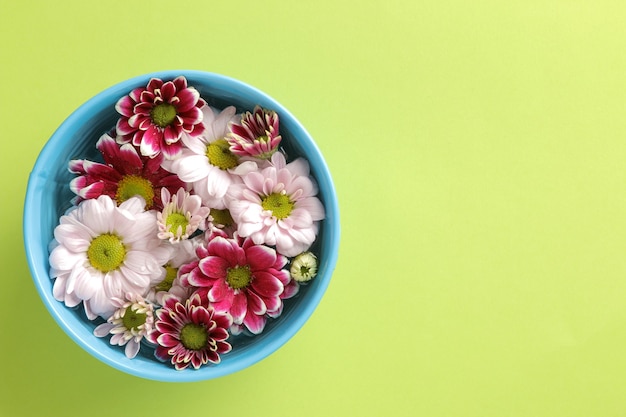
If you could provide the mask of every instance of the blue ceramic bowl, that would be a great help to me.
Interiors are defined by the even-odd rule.
[[[93,356],[119,370],[148,379],[177,382],[206,380],[230,374],[251,366],[280,348],[302,327],[318,305],[330,281],[337,259],[340,233],[338,204],[330,172],[316,144],[301,124],[283,106],[261,91],[237,80],[213,73],[183,70],[159,72],[136,77],[112,86],[83,104],[65,120],[48,141],[40,153],[29,178],[24,207],[23,229],[26,254],[33,280],[42,300],[57,323],[72,339]],[[194,86],[209,105],[220,108],[235,104],[238,111],[252,110],[256,104],[274,110],[279,114],[284,146],[290,159],[298,155],[307,158],[320,190],[319,197],[325,206],[326,212],[314,249],[319,255],[320,264],[317,277],[303,287],[296,297],[286,300],[283,314],[278,319],[270,319],[263,334],[254,337],[240,336],[232,340],[233,350],[223,356],[220,365],[177,371],[168,363],[159,363],[145,347],[135,359],[127,359],[122,348],[110,345],[107,339],[93,336],[94,323],[87,320],[82,309],[70,309],[53,297],[52,289],[53,281],[49,275],[49,245],[53,238],[53,231],[61,216],[70,206],[73,195],[68,185],[73,176],[68,170],[68,162],[72,159],[98,159],[95,143],[100,136],[114,126],[118,117],[114,107],[117,100],[137,87],[144,86],[153,77],[169,80],[184,74],[190,86]]]

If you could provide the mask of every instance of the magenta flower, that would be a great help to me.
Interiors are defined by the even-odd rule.
[[[295,293],[288,270],[283,269],[287,263],[287,259],[268,246],[257,245],[250,239],[228,239],[217,235],[206,246],[197,248],[199,259],[196,267],[183,278],[183,282],[200,289],[196,293],[207,294],[210,304],[217,311],[231,314],[235,326],[242,325],[255,335],[263,331],[268,316],[274,317],[283,307],[282,299],[287,287],[290,296]]]
[[[259,106],[256,106],[253,113],[247,111],[242,117],[241,122],[230,126],[231,132],[225,137],[230,145],[231,152],[240,156],[249,156],[264,159],[269,159],[278,148],[282,138],[279,133],[279,118],[276,112],[264,109]]]
[[[162,211],[161,189],[166,188],[172,195],[185,184],[175,175],[161,168],[160,164],[162,157],[153,158],[143,157],[139,155],[135,147],[130,144],[119,146],[113,138],[105,134],[99,140],[96,145],[103,157],[105,164],[84,160],[72,160],[69,164],[69,171],[80,175],[70,182],[70,188],[78,196],[77,203],[83,200],[96,198],[102,195],[107,195],[113,199],[119,204],[136,195],[140,195],[146,202],[146,209],[155,208]]]
[[[230,337],[227,329],[232,325],[232,318],[227,314],[218,313],[206,305],[206,300],[202,300],[200,295],[196,294],[183,303],[174,297],[167,297],[162,308],[156,311],[155,329],[149,336],[150,340],[158,345],[155,350],[155,356],[161,360],[166,361],[170,360],[177,370],[184,370],[190,365],[197,369],[208,363],[218,364],[221,360],[220,355],[229,352],[232,347],[226,340]]]
[[[165,82],[157,78],[152,78],[146,87],[136,88],[117,102],[115,108],[122,116],[118,121],[116,128],[118,136],[117,140],[121,143],[131,142],[136,146],[140,147],[141,154],[152,158],[162,153],[167,159],[172,159],[178,156],[182,149],[181,137],[186,134],[192,137],[200,135],[204,130],[202,122],[202,109],[206,104],[195,88],[187,86],[186,77],[180,76],[172,81]]]

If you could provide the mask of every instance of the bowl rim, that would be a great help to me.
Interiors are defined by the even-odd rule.
[[[300,122],[282,105],[266,93],[240,80],[217,73],[197,70],[165,70],[138,75],[108,87],[89,99],[73,111],[59,126],[46,142],[36,160],[28,179],[23,212],[23,233],[26,256],[31,276],[42,301],[53,318],[71,339],[94,357],[116,369],[138,377],[167,382],[190,382],[212,379],[234,373],[249,367],[273,353],[285,344],[298,332],[313,313],[327,289],[337,262],[340,237],[339,210],[336,192],[329,169],[319,149],[311,136]],[[104,103],[115,102],[136,87],[147,84],[150,78],[172,79],[181,75],[187,77],[190,87],[195,84],[190,80],[201,79],[231,88],[239,94],[251,95],[265,107],[269,107],[281,114],[281,120],[289,120],[291,134],[306,145],[308,159],[312,167],[315,163],[318,172],[316,179],[320,187],[320,194],[324,188],[326,216],[323,227],[331,246],[325,258],[325,274],[316,276],[316,290],[307,292],[308,299],[299,315],[290,318],[290,323],[280,332],[275,333],[273,337],[263,339],[260,348],[250,350],[250,354],[245,355],[232,362],[225,361],[215,366],[204,366],[197,370],[176,371],[173,367],[155,362],[155,366],[138,366],[131,361],[116,361],[117,356],[97,348],[77,333],[72,324],[72,310],[54,298],[52,292],[44,289],[43,280],[50,281],[48,260],[49,250],[38,245],[37,237],[42,231],[39,208],[40,202],[36,190],[42,174],[46,172],[46,166],[55,161],[55,145],[63,141],[63,137],[72,136],[86,119],[102,108]]]

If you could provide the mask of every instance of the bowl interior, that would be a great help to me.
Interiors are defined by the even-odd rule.
[[[292,337],[312,314],[328,285],[337,260],[339,240],[339,212],[334,186],[327,166],[317,146],[301,124],[280,104],[262,92],[244,83],[218,74],[196,71],[165,71],[136,77],[113,86],[86,102],[66,119],[44,146],[30,175],[24,207],[23,228],[26,253],[32,277],[41,297],[54,319],[73,340],[98,359],[122,371],[145,378],[164,381],[193,381],[210,379],[232,373],[250,366],[275,351]],[[109,345],[108,338],[96,338],[92,332],[98,322],[89,322],[81,308],[70,309],[53,297],[48,261],[49,246],[60,217],[71,205],[72,194],[68,184],[74,176],[68,170],[68,162],[73,159],[99,160],[100,156],[94,145],[98,138],[114,126],[119,116],[114,107],[117,100],[135,88],[147,84],[150,78],[172,79],[180,75],[186,76],[189,85],[196,88],[209,105],[220,109],[230,105],[236,106],[239,112],[252,110],[256,104],[276,111],[280,118],[280,129],[288,161],[298,156],[308,159],[312,174],[319,186],[319,197],[326,209],[326,218],[321,222],[320,233],[312,249],[319,255],[318,276],[306,285],[302,285],[298,294],[294,298],[286,300],[283,314],[278,319],[269,319],[264,332],[255,337],[239,336],[231,339],[234,351],[222,356],[222,362],[215,366],[205,366],[197,370],[176,371],[169,363],[160,363],[152,356],[152,350],[142,348],[138,356],[131,360],[125,357],[123,349]]]

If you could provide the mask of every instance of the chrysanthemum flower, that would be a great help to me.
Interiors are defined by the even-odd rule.
[[[158,237],[165,240],[166,239],[173,243],[186,239],[198,229],[205,229],[206,219],[210,212],[210,208],[203,206],[201,198],[196,195],[191,195],[182,188],[179,189],[176,194],[172,196],[166,188],[162,188],[161,200],[164,207],[163,211],[157,213],[157,222],[159,229]]]
[[[195,288],[183,285],[179,275],[179,271],[189,272],[189,270],[185,271],[185,266],[199,259],[196,254],[196,248],[204,243],[204,237],[201,235],[193,238],[181,241],[175,245],[171,245],[173,252],[169,261],[164,266],[166,274],[162,281],[161,281],[151,288],[146,298],[152,302],[159,305],[163,305],[165,297],[174,296],[181,300],[185,300],[194,292]]]
[[[229,189],[228,196],[230,213],[238,226],[238,234],[243,237],[250,237],[257,244],[275,245],[279,253],[291,257],[307,250],[314,241],[318,232],[319,222],[325,217],[324,207],[316,195],[318,190],[316,185],[309,176],[309,166],[307,161],[301,158],[287,164],[284,156],[280,151],[271,157],[272,165],[259,171],[250,172],[242,177],[243,182],[235,185]]]
[[[282,138],[279,132],[279,118],[276,112],[256,106],[253,112],[246,112],[238,123],[231,123],[230,128],[231,132],[226,137],[230,145],[230,149],[235,155],[242,156],[249,156],[262,159],[269,159],[278,148]]]
[[[227,239],[219,236],[212,239],[205,248],[199,247],[197,251],[199,258],[196,268],[185,276],[183,283],[198,287],[198,293],[207,294],[210,305],[220,312],[230,313],[235,325],[243,325],[251,332],[255,334],[262,332],[266,322],[266,314],[282,310],[282,296],[290,281],[289,272],[284,268],[288,260],[266,245],[255,245],[251,239]]]
[[[206,306],[206,303],[197,293],[183,303],[174,297],[167,298],[162,308],[156,311],[155,331],[150,336],[151,341],[158,345],[155,350],[155,356],[161,360],[171,362],[177,370],[185,369],[191,365],[195,370],[208,363],[218,364],[221,360],[220,355],[231,351],[231,345],[226,341],[230,335],[227,330],[233,322],[229,314],[221,314]]]
[[[118,308],[108,319],[105,323],[101,324],[94,329],[94,335],[98,337],[104,337],[111,334],[110,345],[125,346],[125,355],[130,359],[134,358],[140,350],[141,340],[153,331],[154,315],[153,305],[138,295],[134,294],[127,294],[125,299],[112,298],[112,304]]]
[[[206,129],[203,135],[192,138],[185,138],[183,141],[186,146],[183,150],[180,157],[173,161],[164,161],[163,167],[172,172],[176,173],[181,180],[192,185],[194,193],[201,197],[205,205],[213,208],[222,209],[226,207],[224,197],[229,187],[234,183],[240,180],[237,174],[245,170],[257,169],[253,162],[246,162],[241,165],[238,157],[229,151],[229,145],[224,137],[227,133],[227,124],[234,118],[236,110],[231,105],[220,112],[207,105],[203,110],[203,123]]]
[[[165,82],[157,78],[152,78],[146,87],[142,87],[132,90],[130,94],[121,98],[114,107],[122,116],[118,121],[116,128],[119,142],[124,143],[130,142],[139,147],[142,155],[152,158],[162,153],[167,158],[172,159],[178,156],[182,149],[181,137],[185,135],[192,137],[200,135],[204,129],[201,110],[206,104],[195,88],[187,86],[187,81],[184,76],[180,76],[173,80]]]
[[[309,281],[316,276],[318,267],[317,258],[312,252],[303,252],[295,257],[292,262],[290,268],[291,277],[295,280],[299,282],[305,282]]]
[[[165,189],[174,194],[180,187],[184,187],[184,183],[175,175],[160,167],[162,158],[158,157],[153,159],[140,156],[135,148],[130,144],[119,146],[111,136],[105,134],[98,141],[96,145],[104,160],[104,164],[94,162],[86,160],[72,160],[69,164],[69,171],[80,175],[70,182],[70,188],[78,196],[77,203],[83,200],[96,198],[104,194],[115,200],[119,204],[136,195],[141,196],[146,202],[146,209],[154,208],[161,210],[163,206],[161,199],[161,190]]]
[[[97,198],[83,201],[77,208],[60,218],[60,224],[54,229],[54,235],[57,245],[51,252],[49,259],[51,267],[50,276],[55,279],[53,293],[57,300],[65,302],[68,307],[73,307],[82,301],[89,320],[98,317],[108,318],[117,308],[111,300],[116,297],[122,298],[129,293],[145,296],[150,287],[161,281],[165,275],[164,265],[170,257],[170,250],[162,245],[156,234],[156,216],[153,211],[144,211],[145,202],[139,197],[130,198],[118,207],[110,197],[104,195]]]

